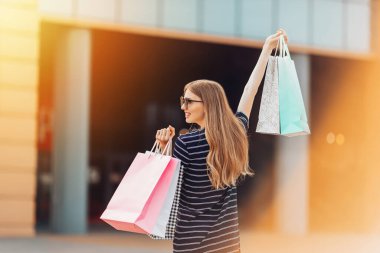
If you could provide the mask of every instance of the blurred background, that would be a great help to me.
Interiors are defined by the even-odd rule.
[[[178,103],[185,84],[196,79],[210,79],[220,82],[225,89],[231,108],[235,111],[246,83],[258,59],[265,38],[281,27],[288,32],[290,53],[295,63],[308,116],[312,135],[292,138],[257,134],[256,130],[262,87],[257,94],[250,119],[250,162],[257,175],[246,179],[238,189],[239,213],[243,252],[380,252],[380,130],[380,1],[376,0],[46,0],[0,0],[0,237],[0,251],[59,252],[64,248],[70,252],[171,252],[170,242],[152,240],[144,236],[116,231],[99,219],[112,195],[136,154],[152,147],[156,130],[170,124],[176,127],[177,133],[188,128]]]

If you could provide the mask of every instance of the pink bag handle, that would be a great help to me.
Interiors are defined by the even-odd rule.
[[[170,138],[164,149],[161,154],[163,155],[172,156],[172,138]],[[159,146],[159,142],[156,140],[150,152],[152,152],[152,154],[154,149],[154,153],[158,154],[159,154],[160,147]]]

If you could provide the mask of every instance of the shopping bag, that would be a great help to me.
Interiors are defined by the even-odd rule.
[[[156,229],[159,229],[160,235],[157,231],[153,231],[153,233],[148,235],[151,239],[162,240],[174,240],[174,235],[177,215],[180,195],[181,186],[182,184],[183,168],[179,162],[172,181],[167,195],[163,206],[161,209],[160,214],[157,220]],[[172,148],[171,146],[171,142],[167,153],[171,156],[171,152]],[[163,230],[166,233],[162,233]]]
[[[277,56],[270,56],[268,61],[263,88],[262,96],[260,105],[258,121],[256,132],[266,134],[273,134],[277,135],[280,134],[280,127],[279,106],[278,83],[278,75]]]
[[[176,159],[164,154],[142,153],[138,153],[114,194],[109,203],[101,218],[103,220],[115,228],[119,230],[148,234],[154,234],[160,236],[164,236],[166,226],[162,229],[156,227],[158,218],[160,217],[160,212],[165,202],[166,197],[169,191],[170,185],[180,160]]]
[[[280,134],[290,137],[294,136],[310,134],[310,130],[308,125],[306,112],[298,79],[294,62],[291,57],[283,36],[280,36],[280,55],[277,59],[278,63],[278,74],[279,96]]]
[[[171,187],[175,186],[168,191],[175,190],[174,199],[170,199],[168,196],[165,202],[163,209],[162,207],[162,212],[166,212],[168,209],[170,214],[168,220],[166,220],[166,217],[162,219],[167,222],[165,232],[165,236],[158,236],[153,234],[149,234],[150,239],[163,240],[172,240],[174,239],[175,229],[177,219],[179,203],[180,198],[182,181],[183,177],[183,168],[184,167],[179,164],[179,170],[177,184],[173,185],[174,181],[173,179]]]

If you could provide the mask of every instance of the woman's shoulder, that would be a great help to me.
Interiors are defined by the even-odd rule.
[[[177,136],[184,140],[191,138],[196,137],[205,133],[205,129],[203,128],[201,129],[194,129],[186,133],[178,135],[180,136]]]
[[[184,134],[179,135],[177,139],[185,143],[190,142],[194,140],[198,139],[205,134],[205,130],[203,129],[197,129]]]

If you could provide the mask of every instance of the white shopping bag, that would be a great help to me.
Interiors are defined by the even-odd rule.
[[[257,125],[256,132],[260,133],[269,134],[273,134],[277,135],[280,134],[280,127],[279,104],[278,69],[277,60],[277,56],[270,56],[267,66],[262,95],[259,113],[258,123]]]

